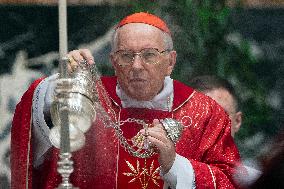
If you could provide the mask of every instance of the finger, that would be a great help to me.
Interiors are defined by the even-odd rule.
[[[154,127],[158,128],[156,127],[161,128],[164,130],[164,128],[162,124],[158,119],[154,119],[153,122],[153,127],[156,128]]]
[[[156,125],[160,123],[161,122],[157,119],[154,119],[153,121],[153,125]]]
[[[70,65],[72,69],[72,71],[75,71],[76,70],[78,66],[78,62],[73,59],[75,58],[70,58]]]
[[[72,55],[68,54],[67,56],[68,60],[67,68],[69,72],[69,73],[75,71],[77,69],[78,65],[78,64],[75,60]]]
[[[81,54],[88,63],[88,64],[92,65],[90,64],[94,64],[94,58],[91,52],[89,51],[91,50],[85,49],[80,49],[80,52]]]
[[[163,131],[165,130],[152,130],[148,132],[148,136],[154,137],[155,138],[163,142],[164,143],[169,143],[171,142],[166,135],[167,134]]]
[[[153,126],[155,127],[149,127],[146,129],[142,129],[138,132],[141,134],[145,134],[145,130],[148,134],[149,131],[154,132],[162,133],[166,134],[166,132],[163,126],[161,125],[163,124],[157,124],[155,125]]]
[[[160,122],[156,122],[154,125],[154,123],[150,125],[149,124],[147,129],[142,129],[138,132],[141,134],[145,134],[146,130],[147,130],[148,133],[148,130],[157,131],[164,131],[164,128]]]
[[[159,122],[156,122],[154,125],[154,123],[150,125],[152,126],[148,126],[147,131],[149,130],[150,131],[160,131],[165,132],[164,126]],[[144,129],[141,130],[144,131]],[[143,133],[142,131],[141,134]]]
[[[83,61],[84,59],[83,55],[81,54],[81,50],[72,50],[74,51],[70,51],[68,54],[68,56],[73,58],[75,61],[76,62],[78,63]]]
[[[171,147],[160,140],[154,137],[150,136],[148,136],[148,139],[151,145],[151,147],[154,147],[156,151],[157,150],[159,152],[164,152],[167,150],[165,149],[169,149]]]
[[[156,129],[154,126],[153,128],[149,128],[147,131],[147,135],[146,133],[147,136],[151,136],[165,143],[169,143],[169,139],[168,139],[164,130],[164,129],[156,127]],[[143,129],[139,132],[142,134],[145,134],[145,129]]]

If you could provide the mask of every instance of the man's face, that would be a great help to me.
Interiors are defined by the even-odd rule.
[[[141,57],[137,55],[135,56],[132,64],[125,66],[119,65],[117,60],[114,54],[111,55],[111,61],[114,67],[117,78],[120,85],[124,92],[129,96],[137,100],[150,100],[162,90],[165,76],[170,75],[173,69],[174,65],[176,61],[176,51],[170,51],[159,55],[158,62],[157,64],[147,64],[142,61]],[[122,50],[129,50],[137,53],[144,49],[149,48],[154,48],[161,52],[167,49],[163,37],[162,32],[158,29],[152,26],[144,24],[136,23],[131,23],[123,26],[117,30],[117,37],[115,43],[115,49],[112,51],[116,52]]]
[[[234,138],[235,133],[238,132],[239,129],[241,125],[242,119],[242,113],[240,112],[236,112],[236,105],[232,96],[228,91],[222,88],[218,88],[220,89],[214,89],[210,91],[206,91],[205,94],[213,99],[220,105],[221,105],[228,114],[231,120],[231,134]]]

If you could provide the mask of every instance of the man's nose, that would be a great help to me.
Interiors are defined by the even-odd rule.
[[[132,67],[138,69],[139,69],[143,68],[143,64],[142,66],[143,62],[143,61],[140,55],[141,54],[135,54],[133,58],[133,62]]]

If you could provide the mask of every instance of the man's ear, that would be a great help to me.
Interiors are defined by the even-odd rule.
[[[242,111],[241,113],[240,111],[236,113],[235,118],[235,123],[236,123],[233,129],[235,134],[236,133],[239,131],[239,130],[241,126],[242,122]]]
[[[110,53],[109,56],[109,60],[111,63],[113,67],[114,65],[114,57],[113,53]]]
[[[173,70],[176,63],[176,58],[177,54],[176,51],[170,51],[169,54],[169,64],[167,68],[167,75],[170,76]]]

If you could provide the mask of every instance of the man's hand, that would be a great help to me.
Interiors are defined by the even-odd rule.
[[[163,173],[167,173],[170,169],[172,166],[176,156],[175,147],[174,143],[168,138],[166,132],[163,127],[161,123],[156,119],[154,119],[153,122],[154,127],[148,128],[147,134],[148,132],[148,138],[152,147],[156,148],[157,151],[159,155],[159,162],[162,169]],[[145,133],[145,129],[141,129],[140,133]]]
[[[94,64],[94,58],[91,53],[90,50],[86,49],[81,49],[77,50],[74,50],[69,52],[66,57],[68,58],[70,63],[68,65],[68,69],[69,73],[70,73],[76,70],[76,69],[79,65],[79,63],[85,60],[86,60],[89,65]]]

